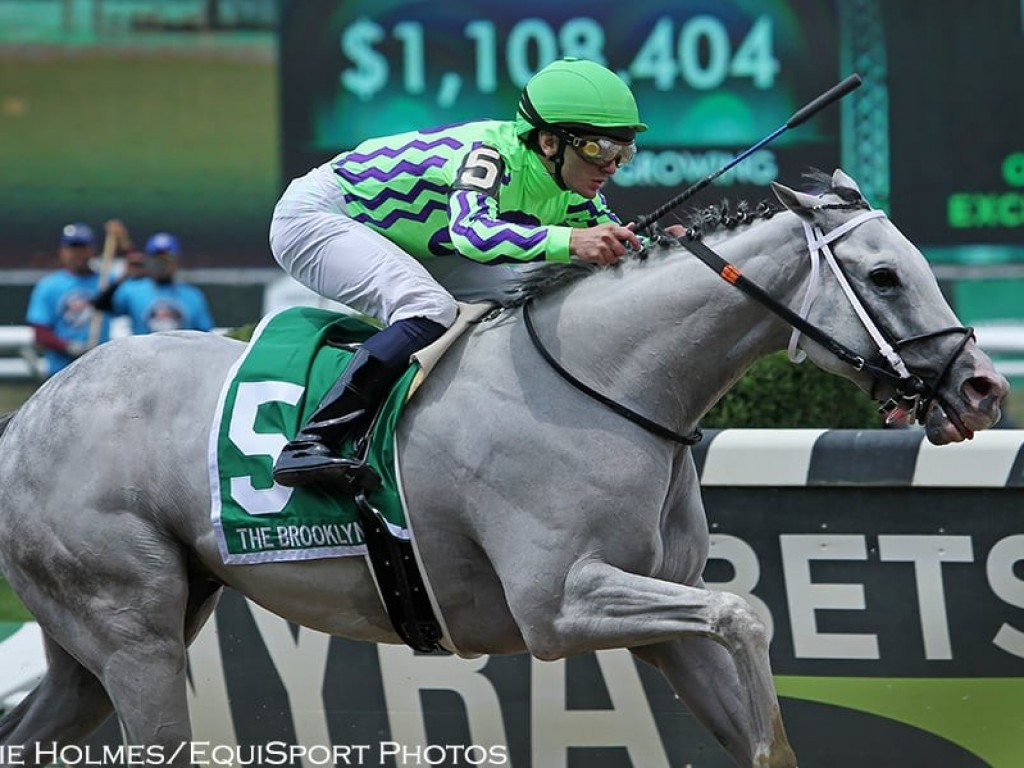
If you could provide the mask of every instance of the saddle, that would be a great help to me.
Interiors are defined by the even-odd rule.
[[[395,630],[406,644],[418,651],[428,653],[448,653],[441,644],[444,634],[430,604],[429,594],[416,560],[411,538],[396,533],[382,512],[370,503],[368,495],[380,485],[381,479],[369,464],[369,452],[377,422],[384,408],[383,402],[364,434],[354,442],[355,452],[352,456],[361,468],[352,474],[358,481],[352,491],[379,595]],[[438,340],[413,355],[412,364],[418,369],[405,396],[406,402],[414,394],[453,342],[474,324],[484,319],[496,310],[496,304],[460,304],[456,322]]]
[[[412,355],[410,366],[415,369],[414,378],[405,386],[405,376],[393,386],[392,393],[401,388],[402,405],[411,398],[452,344],[468,329],[497,310],[498,305],[488,302],[470,304],[459,302],[456,321],[439,339]],[[356,494],[359,490],[372,491],[381,484],[381,479],[370,463],[368,453],[381,414],[390,398],[384,397],[379,406],[377,412],[352,442],[350,449],[341,451],[345,457],[356,462],[351,472],[355,481],[346,490]],[[327,339],[326,344],[353,352],[358,349],[359,343],[335,336]]]
[[[496,309],[493,304],[460,304],[456,322],[438,341],[419,352],[362,429],[340,448],[343,456],[364,468],[355,484],[345,488],[311,485],[290,488],[275,483],[271,474],[281,446],[296,436],[311,411],[353,358],[353,350],[378,330],[358,317],[315,308],[293,307],[263,318],[248,347],[225,380],[211,431],[211,520],[225,564],[303,560],[344,556],[366,556],[381,600],[397,633],[407,645],[421,652],[442,652],[443,633],[431,607],[428,591],[417,564],[400,488],[395,435],[403,408],[457,337]]]

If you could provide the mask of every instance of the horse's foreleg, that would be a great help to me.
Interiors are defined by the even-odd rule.
[[[690,679],[696,686],[713,687],[720,681],[732,692],[704,710],[705,716],[730,724],[727,729],[743,736],[728,748],[739,764],[753,768],[793,768],[796,764],[781,727],[778,703],[769,664],[767,629],[742,597],[629,573],[600,561],[590,560],[577,563],[568,570],[560,599],[553,599],[549,586],[534,578],[505,583],[508,601],[530,652],[542,659],[562,658],[577,653],[610,648],[634,648],[676,641],[684,637],[706,638],[720,645],[728,653],[703,657],[712,663],[706,680]],[[678,678],[688,666],[675,657],[669,666]],[[683,642],[679,649],[691,647]],[[698,692],[690,696],[707,696]]]
[[[0,745],[7,747],[17,745],[22,747],[17,766],[37,766],[35,745],[41,745],[52,751],[54,742],[60,747],[76,743],[85,738],[106,721],[113,711],[109,697],[96,677],[81,665],[53,640],[44,634],[48,663],[44,677],[25,699],[0,722]]]
[[[733,658],[727,649],[710,638],[691,636],[668,642],[631,649],[635,656],[660,670],[688,708],[740,765],[758,765],[757,759],[750,749],[755,746],[749,726],[747,695]],[[766,764],[770,768],[786,768],[797,764],[786,736],[779,709],[775,705],[772,717],[773,735]]]

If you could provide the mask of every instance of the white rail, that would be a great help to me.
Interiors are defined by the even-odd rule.
[[[993,325],[977,325],[975,331],[979,346],[989,354],[995,357],[995,365],[998,371],[1009,378],[1018,377],[1024,377],[1024,324]]]
[[[0,380],[22,380],[26,381],[41,380],[46,374],[45,360],[33,348],[33,332],[30,326],[0,326]]]
[[[44,354],[36,349],[33,343],[34,335],[31,326],[15,326],[0,326],[0,382],[41,382],[47,374],[47,367]],[[111,335],[115,337],[129,335],[131,327],[115,318],[112,322]],[[217,327],[213,332],[224,333],[229,329]]]

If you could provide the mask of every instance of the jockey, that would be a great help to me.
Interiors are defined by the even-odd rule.
[[[597,63],[569,58],[551,63],[532,77],[523,89],[514,121],[482,120],[367,140],[291,182],[274,209],[269,240],[275,260],[294,278],[317,293],[379,320],[386,326],[363,343],[346,370],[296,436],[281,452],[272,474],[277,483],[288,486],[349,481],[357,462],[336,455],[342,443],[370,422],[380,400],[408,366],[411,355],[440,337],[456,318],[457,302],[496,298],[514,275],[515,266],[530,262],[579,260],[600,265],[615,264],[626,252],[626,243],[639,251],[640,239],[611,212],[601,191],[608,178],[636,155],[635,135],[644,130],[631,89],[615,74]]]

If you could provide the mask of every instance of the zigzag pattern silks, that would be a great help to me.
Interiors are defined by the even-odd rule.
[[[331,165],[344,197],[346,212],[355,220],[383,233],[417,259],[461,253],[469,258],[488,263],[521,263],[545,258],[550,248],[557,258],[568,258],[568,239],[563,231],[551,235],[550,226],[566,226],[567,208],[572,205],[581,225],[611,219],[610,211],[602,213],[603,199],[586,202],[569,192],[557,190],[530,149],[515,136],[513,123],[486,120],[455,127],[440,128],[371,140],[335,158]],[[467,160],[466,153],[483,143],[497,150],[504,160],[500,188],[493,199],[451,193],[457,177]],[[529,208],[533,218],[528,220],[522,209]],[[473,195],[481,190],[465,187]],[[509,168],[519,169],[511,176]],[[495,179],[489,179],[493,191]]]
[[[426,142],[416,139],[398,147],[392,147],[382,146],[381,148],[368,153],[362,153],[350,152],[345,154],[342,162],[363,163],[376,160],[383,157],[394,158],[400,156],[410,150],[414,149],[426,152],[441,146],[446,146],[452,149],[460,149],[465,144],[451,137],[445,137],[432,142]]]
[[[421,196],[432,194],[430,199],[446,200],[449,190],[447,186],[422,180],[404,192],[388,187],[384,188],[376,195],[370,198],[356,197],[351,197],[346,202],[354,202],[368,210],[375,210],[388,203],[411,203]]]
[[[576,226],[592,226],[600,220],[600,213],[598,208],[593,201],[588,200],[584,203],[568,206],[566,213],[566,223]],[[605,208],[607,208],[603,194],[599,192],[598,196]],[[619,219],[613,213],[612,218],[619,222]]]
[[[445,158],[435,156],[416,163],[403,160],[390,169],[384,170],[377,168],[367,168],[357,172],[349,169],[344,165],[344,161],[337,163],[334,168],[336,174],[344,178],[352,184],[357,184],[370,178],[382,182],[390,182],[401,176],[406,175],[414,178],[420,176],[428,169],[434,167],[442,167],[445,163]]]
[[[457,254],[452,244],[447,223],[432,234],[429,239],[427,244],[427,248],[430,253],[435,256],[444,256]]]
[[[499,255],[508,255],[500,253],[502,245],[509,245],[519,250],[528,251],[537,247],[543,243],[547,235],[546,229],[529,229],[525,227],[510,225],[503,221],[501,228],[493,236],[481,237],[479,230],[488,224],[478,219],[471,224],[467,224],[467,214],[473,207],[470,203],[470,198],[476,198],[478,203],[483,194],[459,191],[452,194],[451,201],[453,212],[451,227],[452,233],[465,238],[476,249],[484,253],[494,251]]]
[[[359,213],[352,217],[355,221],[373,226],[380,229],[385,230],[401,220],[406,220],[420,222],[425,222],[435,213],[446,209],[445,202],[436,200],[428,200],[417,212],[404,209],[393,210],[381,218],[377,218],[365,213]]]

